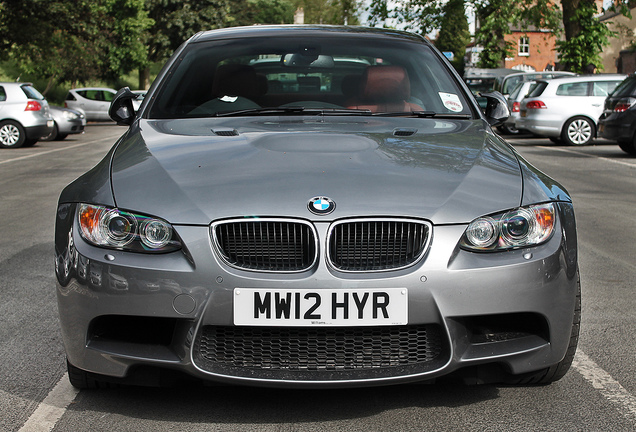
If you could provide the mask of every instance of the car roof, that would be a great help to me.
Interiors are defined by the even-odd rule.
[[[196,34],[190,40],[191,43],[222,39],[229,39],[249,37],[264,38],[276,36],[281,36],[293,38],[295,36],[314,36],[318,37],[333,36],[341,38],[366,36],[372,38],[397,38],[430,44],[427,39],[422,36],[399,30],[376,28],[323,25],[255,25],[257,26],[234,27],[204,31]]]
[[[116,93],[116,90],[112,89],[113,88],[99,87],[85,87],[83,88],[76,88],[68,90],[70,91],[76,91],[95,90],[103,90],[112,91]]]
[[[627,75],[619,74],[597,74],[593,75],[584,75],[569,77],[558,77],[553,79],[541,80],[536,80],[546,82],[549,84],[555,82],[559,84],[584,81],[602,81],[617,80],[622,80],[627,77]]]

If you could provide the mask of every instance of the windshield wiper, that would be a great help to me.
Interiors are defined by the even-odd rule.
[[[327,108],[306,108],[302,106],[286,106],[282,107],[274,107],[258,108],[224,112],[218,112],[212,115],[218,117],[227,117],[249,115],[292,115],[296,114],[311,115],[344,115],[353,114],[364,115],[371,114],[370,110]]]
[[[403,117],[410,116],[421,118],[428,118],[451,119],[471,119],[472,115],[468,114],[454,113],[440,113],[432,111],[412,111],[408,112],[383,112],[371,114],[374,116],[398,117],[402,116]]]

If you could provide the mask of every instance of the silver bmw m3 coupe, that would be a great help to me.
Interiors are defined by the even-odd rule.
[[[55,246],[58,306],[71,383],[80,389],[122,383],[155,385],[190,378],[198,381],[278,387],[353,387],[433,380],[450,375],[468,382],[547,383],[560,379],[571,365],[578,339],[580,300],[575,222],[571,198],[562,186],[532,166],[491,129],[509,116],[505,99],[498,93],[485,94],[489,102],[483,114],[470,92],[441,53],[421,36],[392,30],[320,26],[257,26],[201,32],[187,41],[167,63],[136,113],[133,108],[134,93],[122,88],[112,102],[110,117],[129,128],[98,165],[62,190],[56,216]]]

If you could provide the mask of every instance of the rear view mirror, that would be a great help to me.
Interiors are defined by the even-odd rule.
[[[136,99],[137,95],[133,93],[128,87],[124,87],[117,92],[112,101],[109,110],[109,116],[119,125],[126,126],[132,124],[135,117],[135,112],[133,107],[132,100]]]
[[[497,126],[503,124],[507,120],[510,115],[510,111],[506,99],[500,92],[495,91],[488,93],[479,94],[487,100],[487,104],[485,110],[486,119],[491,126]]]

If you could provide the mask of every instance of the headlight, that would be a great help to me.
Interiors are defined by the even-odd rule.
[[[69,111],[63,111],[63,115],[66,119],[71,120],[79,119],[80,117],[79,115],[73,112]]]
[[[180,249],[181,244],[171,225],[161,219],[135,214],[118,209],[86,204],[80,204],[78,214],[81,236],[88,242],[96,246],[136,252],[168,252]]]
[[[507,212],[491,216],[480,217],[469,224],[460,242],[462,248],[473,251],[497,251],[513,249],[538,245],[546,241],[552,236],[556,219],[553,203],[548,203],[515,209]]]

